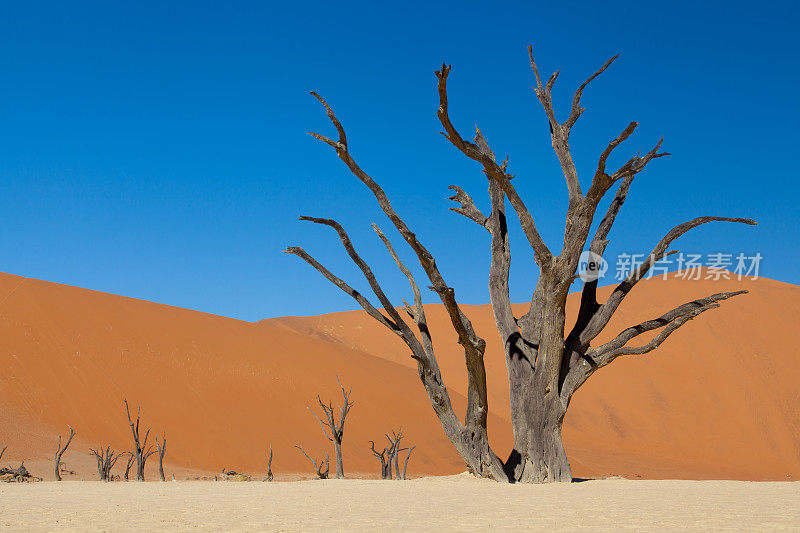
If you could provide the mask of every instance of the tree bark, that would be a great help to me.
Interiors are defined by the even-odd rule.
[[[338,479],[343,479],[344,477],[343,465],[341,447],[341,441],[335,439],[334,443],[334,447],[336,460],[336,468],[335,477]]]

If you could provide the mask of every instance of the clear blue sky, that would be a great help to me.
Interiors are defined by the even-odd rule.
[[[464,303],[486,303],[487,234],[449,209],[447,185],[460,184],[485,206],[485,178],[438,133],[434,69],[444,60],[453,65],[449,83],[452,118],[466,135],[477,122],[499,155],[510,154],[516,186],[532,208],[541,232],[554,249],[559,249],[567,191],[549,142],[546,120],[530,88],[532,80],[524,46],[533,42],[539,66],[547,74],[561,67],[555,102],[564,113],[572,90],[611,55],[622,52],[620,60],[588,89],[583,100],[588,109],[573,131],[572,148],[585,181],[604,145],[632,119],[642,124],[619,156],[647,149],[661,136],[672,157],[656,161],[638,178],[613,231],[610,252],[646,253],[672,225],[705,214],[756,218],[760,226],[706,225],[681,239],[676,247],[686,252],[761,252],[763,276],[800,284],[798,173],[799,11],[796,2],[595,2],[457,2],[444,3],[90,2],[5,2],[0,9],[0,251],[0,270],[249,320],[281,315],[321,313],[354,308],[353,302],[295,257],[280,253],[288,245],[301,245],[359,288],[365,287],[329,229],[295,221],[300,214],[337,218],[343,223],[398,303],[409,290],[369,227],[371,221],[390,227],[369,194],[327,147],[304,134],[309,130],[332,131],[310,89],[327,97],[348,130],[351,151],[387,190],[397,207],[436,256],[443,272]],[[533,286],[532,256],[515,223],[512,235],[514,300],[526,300]],[[387,232],[410,260],[396,233]]]

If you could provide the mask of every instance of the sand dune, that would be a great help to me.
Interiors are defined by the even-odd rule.
[[[319,455],[329,447],[312,416],[305,409],[317,395],[338,401],[335,374],[354,389],[355,406],[347,423],[344,450],[346,471],[361,476],[374,474],[377,465],[365,442],[400,424],[417,447],[408,470],[414,475],[457,473],[464,467],[443,436],[410,360],[400,344],[360,311],[314,317],[271,319],[256,324],[118,296],[5,274],[0,276],[0,422],[0,445],[9,445],[3,463],[25,459],[37,475],[49,476],[57,432],[64,432],[68,423],[77,428],[78,437],[65,458],[67,465],[89,480],[93,464],[84,451],[102,442],[126,450],[130,439],[121,399],[142,404],[144,423],[167,433],[169,470],[179,478],[200,471],[216,472],[225,467],[263,476],[267,446],[275,448],[274,470],[279,474],[309,473],[308,464],[292,446],[297,440]],[[566,421],[565,437],[575,476],[620,475],[651,478],[782,480],[800,475],[800,377],[792,332],[800,317],[800,287],[762,279],[754,282],[691,282],[673,279],[645,281],[623,306],[611,331],[653,316],[685,300],[741,286],[753,291],[683,327],[655,354],[616,362],[589,381],[575,397]],[[505,369],[488,306],[466,306],[477,330],[487,338],[492,442],[500,454],[511,448]],[[465,378],[462,359],[440,308],[434,305],[428,310],[442,369],[458,411],[462,411]]]
[[[769,280],[688,280],[673,278],[645,280],[630,294],[599,341],[606,340],[628,326],[656,316],[685,301],[728,290],[749,289],[751,293],[726,302],[721,307],[687,324],[652,354],[619,360],[592,377],[574,398],[566,418],[564,436],[575,476],[624,475],[631,477],[704,479],[713,478],[783,480],[800,476],[800,368],[797,364],[795,329],[800,320],[800,287]],[[286,317],[261,322],[266,325],[275,325],[372,353],[399,364],[413,365],[402,342],[359,311],[310,317]],[[508,420],[508,383],[501,347],[488,306],[464,306],[478,333],[487,339],[486,363],[490,410]],[[443,308],[430,305],[428,317],[444,378],[450,389],[464,392],[466,380],[463,356]],[[509,450],[508,427],[491,428],[490,437],[498,452]],[[568,313],[577,313],[578,294],[570,295]],[[613,287],[600,289],[601,302]],[[518,317],[527,310],[524,305],[515,306]]]
[[[367,449],[367,439],[380,440],[384,432],[402,425],[409,439],[418,445],[412,465],[416,473],[463,471],[463,464],[447,443],[413,372],[388,361],[339,345],[276,328],[258,327],[250,323],[67,286],[3,275],[0,279],[0,367],[5,368],[0,377],[0,443],[9,447],[2,461],[50,459],[56,445],[56,434],[70,424],[79,431],[71,453],[64,457],[69,468],[86,463],[73,452],[103,443],[128,450],[130,439],[122,398],[142,405],[143,423],[168,434],[168,460],[173,467],[218,472],[224,467],[252,473],[265,471],[267,447],[272,443],[275,453],[273,468],[277,473],[310,471],[306,460],[292,446],[297,442],[320,456],[330,447],[306,406],[314,406],[316,393],[335,402],[340,398],[335,376],[353,388],[354,407],[348,420],[343,454],[346,467],[352,472],[376,472],[376,462]],[[49,476],[51,466],[36,474]],[[453,401],[464,406],[464,399],[456,396]]]

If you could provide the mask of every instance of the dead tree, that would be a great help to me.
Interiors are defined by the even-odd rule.
[[[4,467],[0,468],[0,481],[11,482],[19,482],[42,481],[42,478],[36,477],[31,475],[24,466],[24,462],[23,460],[18,468]]]
[[[3,455],[7,448],[7,446],[4,446],[0,452],[0,460],[1,460]]]
[[[163,460],[166,450],[166,442],[165,433],[162,433],[162,440],[160,444],[156,435],[156,445],[158,453],[159,461],[159,475],[161,481],[165,481],[165,477],[163,467]]]
[[[266,481],[268,482],[272,482],[274,477],[271,468],[272,461],[273,457],[273,452],[271,444],[269,453],[268,464],[267,476]]]
[[[381,452],[379,452],[375,449],[375,445],[374,441],[367,441],[370,443],[370,447],[371,451],[376,458],[380,461],[380,472],[382,480],[391,479],[391,467],[387,459],[387,454],[388,450],[385,446]]]
[[[390,437],[388,433],[384,435],[389,443],[389,445],[387,453],[388,465],[390,472],[389,479],[391,479],[391,469],[394,468],[395,479],[400,479],[400,472],[398,459],[400,452],[407,450],[407,448],[400,448],[400,442],[403,437],[403,431],[401,426],[398,433],[395,433],[393,429]]]
[[[147,442],[151,428],[147,429],[143,441],[140,437],[139,425],[140,421],[141,406],[139,406],[135,424],[131,418],[128,403],[126,399],[124,400],[127,415],[134,443],[134,447],[132,452],[135,458],[137,466],[136,475],[136,481],[145,481],[145,468],[147,459],[156,452],[151,444],[148,448]]]
[[[69,430],[69,436],[66,442],[62,448],[62,438],[59,434],[58,446],[55,455],[54,461],[54,465],[55,477],[57,481],[62,481],[61,472],[61,467],[62,463],[61,459],[75,435],[74,429],[70,426],[68,426]]]
[[[124,480],[127,481],[129,480],[130,470],[135,459],[135,454],[131,451],[122,453],[128,457],[124,474]]]
[[[408,462],[409,462],[411,455],[415,447],[416,446],[410,446],[412,447],[408,448],[408,453],[404,462],[404,466],[402,472],[402,479],[405,480],[408,478],[406,477]]]
[[[405,480],[407,467],[414,446],[407,448],[400,448],[400,441],[404,438],[402,426],[396,434],[392,429],[391,435],[387,434],[385,435],[389,444],[387,451],[389,461],[389,470],[391,471],[393,465],[394,469],[394,478],[398,480]],[[399,458],[402,451],[408,451],[402,472],[399,467]],[[390,471],[389,479],[391,479],[391,473]]]
[[[301,444],[296,444],[295,448],[299,449],[304,456],[311,462],[319,479],[328,479],[329,475],[329,455],[326,453],[323,461],[318,462],[317,460],[311,457],[305,452]]]
[[[621,356],[646,354],[659,346],[672,333],[693,318],[746,291],[720,293],[689,302],[624,330],[605,344],[595,341],[625,298],[656,262],[668,255],[671,242],[692,229],[714,220],[755,225],[751,219],[705,216],[677,225],[656,244],[649,256],[618,285],[604,303],[596,300],[597,281],[584,282],[579,313],[573,326],[567,330],[565,308],[569,289],[575,279],[580,256],[585,248],[601,257],[606,249],[609,233],[634,179],[653,160],[669,154],[660,151],[661,141],[644,154],[633,156],[614,171],[605,165],[614,150],[633,133],[638,124],[633,121],[603,149],[584,194],[569,146],[569,134],[582,113],[581,96],[586,86],[609,67],[616,57],[609,60],[576,89],[567,118],[559,123],[550,94],[559,72],[542,81],[529,46],[530,63],[535,80],[534,91],[547,116],[552,144],[566,182],[569,197],[562,250],[555,256],[538,232],[531,211],[513,185],[507,158],[499,163],[479,129],[473,141],[466,140],[451,122],[446,84],[451,68],[444,64],[436,73],[438,84],[438,116],[445,138],[466,157],[476,162],[488,181],[490,211],[485,215],[461,187],[450,186],[455,193],[449,198],[459,205],[450,209],[476,223],[489,233],[489,294],[496,327],[502,339],[509,379],[511,418],[515,445],[505,462],[490,448],[487,433],[488,407],[484,358],[486,341],[478,335],[456,300],[455,290],[445,280],[432,255],[390,203],[384,189],[354,160],[345,130],[327,102],[316,93],[336,131],[336,138],[310,133],[331,147],[352,173],[369,188],[387,217],[416,255],[432,289],[440,299],[463,348],[468,377],[466,414],[462,422],[454,411],[435,356],[418,285],[379,228],[374,228],[401,270],[407,276],[414,296],[414,306],[404,305],[411,324],[406,322],[383,291],[371,269],[356,251],[343,227],[334,220],[304,216],[300,219],[334,228],[349,256],[362,271],[384,312],[302,249],[294,246],[285,251],[299,256],[352,298],[373,318],[402,339],[417,363],[418,373],[445,433],[472,473],[497,480],[523,482],[571,481],[571,472],[561,437],[562,424],[572,396],[592,374]],[[507,227],[506,197],[516,214],[540,272],[528,310],[521,317],[514,316],[509,295],[510,248]],[[614,185],[619,185],[592,238],[590,232],[597,208]],[[630,346],[650,331],[656,334],[648,341]],[[472,249],[464,252],[473,257]]]
[[[97,463],[98,471],[101,481],[111,481],[111,470],[119,458],[127,452],[116,454],[108,445],[105,449],[101,446],[97,449],[90,448],[90,452],[95,456]]]
[[[318,403],[323,411],[325,418],[324,422],[311,408],[306,407],[314,416],[318,421],[325,437],[334,444],[334,448],[336,460],[336,472],[335,477],[338,479],[344,478],[343,465],[341,451],[341,447],[346,417],[354,403],[349,400],[352,388],[346,392],[337,375],[337,382],[339,382],[343,398],[338,422],[336,421],[334,408],[332,403],[325,404],[317,395]]]

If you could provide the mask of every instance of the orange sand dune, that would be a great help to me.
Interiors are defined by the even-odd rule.
[[[347,421],[343,450],[346,472],[377,472],[377,462],[367,448],[367,439],[382,440],[384,432],[402,425],[410,441],[417,445],[409,470],[415,473],[461,472],[464,464],[450,448],[418,382],[415,371],[347,347],[276,328],[98,292],[4,274],[0,276],[0,368],[0,446],[9,445],[3,463],[24,459],[31,465],[52,457],[58,436],[70,424],[79,432],[71,450],[86,452],[89,446],[108,443],[118,449],[129,449],[131,439],[122,401],[125,396],[134,408],[141,401],[144,424],[159,433],[166,429],[169,464],[186,469],[219,472],[223,467],[251,473],[264,473],[268,446],[273,445],[275,473],[310,472],[309,463],[291,446],[300,441],[308,452],[321,455],[331,447],[306,407],[314,405],[316,393],[337,403],[341,397],[335,375],[353,389],[354,406]],[[74,453],[64,456],[69,469],[92,463]],[[44,466],[35,474],[49,476],[52,466]],[[453,402],[463,410],[464,399],[454,394]]]
[[[38,475],[49,475],[48,459],[69,422],[79,433],[66,464],[88,478],[92,464],[84,451],[102,442],[127,450],[130,438],[121,398],[143,405],[143,424],[167,431],[169,472],[238,470],[263,476],[267,447],[273,444],[275,474],[309,473],[307,461],[291,446],[298,441],[318,455],[330,448],[313,417],[305,410],[317,393],[338,402],[335,374],[353,389],[354,406],[346,427],[344,454],[346,472],[372,474],[377,466],[365,443],[402,424],[410,441],[417,445],[408,471],[414,475],[456,473],[464,466],[446,441],[403,345],[360,311],[312,317],[271,319],[256,324],[58,284],[0,274],[0,431],[0,445],[9,445],[3,463],[26,459]],[[596,375],[577,393],[566,420],[565,437],[575,476],[619,475],[648,477],[778,479],[800,475],[800,374],[796,362],[793,328],[800,318],[800,287],[767,280],[751,282],[670,281],[643,281],[622,307],[610,331],[652,317],[688,299],[743,286],[752,291],[684,326],[657,353],[616,362]],[[490,392],[490,435],[499,454],[507,453],[512,443],[508,418],[506,371],[488,306],[464,306],[478,330],[488,340],[487,369]],[[431,304],[428,313],[442,369],[458,412],[463,412],[465,375],[462,355],[440,307]]]
[[[689,300],[731,290],[749,289],[751,293],[723,302],[721,308],[710,311],[680,329],[656,351],[643,356],[620,359],[591,378],[574,397],[565,421],[564,438],[575,476],[620,475],[650,478],[713,478],[786,480],[800,476],[800,369],[796,331],[800,318],[800,287],[770,280],[687,280],[672,278],[643,280],[627,298],[599,341],[606,341],[626,327],[657,316]],[[291,317],[262,321],[264,325],[278,326],[371,353],[400,364],[413,365],[402,342],[359,311],[303,318]],[[463,306],[478,332],[488,341],[486,360],[490,410],[508,421],[508,385],[504,360],[489,306]],[[434,305],[426,307],[438,359],[447,385],[452,390],[465,392],[466,377],[463,356],[443,307]],[[490,438],[498,454],[506,454],[510,445],[508,425],[490,428]],[[571,294],[567,313],[576,314],[580,295]],[[601,288],[599,298],[602,302],[613,287]],[[515,310],[518,317],[528,309],[518,304]]]

